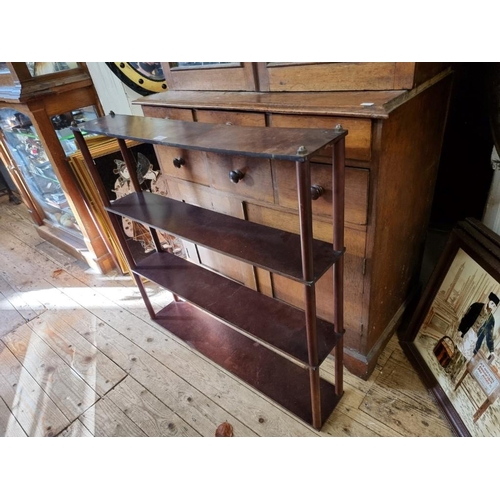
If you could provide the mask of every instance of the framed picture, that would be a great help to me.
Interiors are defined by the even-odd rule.
[[[458,224],[451,234],[440,260],[431,277],[406,331],[400,335],[400,342],[404,351],[438,401],[458,436],[500,436],[500,237],[477,220],[468,219]]]

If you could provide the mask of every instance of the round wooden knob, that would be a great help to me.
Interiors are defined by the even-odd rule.
[[[229,177],[232,183],[237,183],[243,178],[245,174],[239,170],[234,170],[229,172]]]
[[[324,194],[324,188],[318,185],[312,185],[311,188],[311,196],[312,200],[316,200]]]
[[[181,166],[185,165],[186,162],[185,161],[183,158],[175,158],[174,157],[173,162],[174,167],[179,168],[181,168]]]

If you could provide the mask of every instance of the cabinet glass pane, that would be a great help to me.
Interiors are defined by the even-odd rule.
[[[26,62],[27,65],[30,72],[31,76],[35,77],[48,74],[56,73],[62,71],[64,71],[78,67],[78,62]]]
[[[62,227],[81,236],[80,230],[69,206],[68,202],[36,131],[28,116],[11,109],[0,109],[0,124],[6,144],[18,168],[20,174],[24,180],[31,194],[37,201],[44,211],[46,219],[51,221],[55,225]]]
[[[174,62],[170,63],[171,68],[196,69],[207,67],[216,67],[233,66],[237,66],[241,63],[235,62]]]

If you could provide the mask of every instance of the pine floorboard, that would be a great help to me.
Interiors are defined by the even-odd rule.
[[[0,202],[0,436],[110,437],[114,436],[185,437],[213,436],[220,423],[229,422],[233,427],[235,437],[255,436],[326,437],[451,436],[451,428],[404,355],[395,338],[390,340],[369,380],[365,381],[344,370],[345,395],[321,431],[315,430],[246,384],[237,379],[160,327],[149,318],[133,279],[118,273],[100,275],[39,237],[23,205],[11,205],[5,197]],[[151,282],[145,285],[155,308],[163,307],[173,298]],[[321,368],[321,376],[333,382],[334,361],[328,358]]]

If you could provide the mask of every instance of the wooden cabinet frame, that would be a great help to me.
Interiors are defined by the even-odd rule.
[[[12,73],[1,76],[6,86],[0,88],[0,108],[13,109],[29,117],[36,131],[68,202],[70,208],[82,233],[80,238],[55,225],[44,217],[45,213],[32,195],[7,147],[3,145],[0,149],[0,154],[23,200],[31,214],[40,236],[101,272],[108,272],[116,266],[106,247],[78,183],[69,167],[65,153],[51,121],[52,116],[72,111],[76,109],[91,106],[95,108],[98,115],[103,115],[102,107],[84,63],[79,63],[77,68],[32,78],[26,63],[6,63]]]
[[[257,81],[255,71],[255,63],[247,62],[240,62],[225,66],[184,67],[173,67],[172,63],[164,62],[162,65],[167,84],[170,89],[185,90],[213,90],[236,91],[253,91],[257,90]]]
[[[231,91],[296,92],[365,90],[386,90],[411,89],[437,74],[447,67],[447,63],[384,62],[255,62],[235,63],[227,66],[173,67],[174,63],[164,62],[162,65],[169,90]]]

